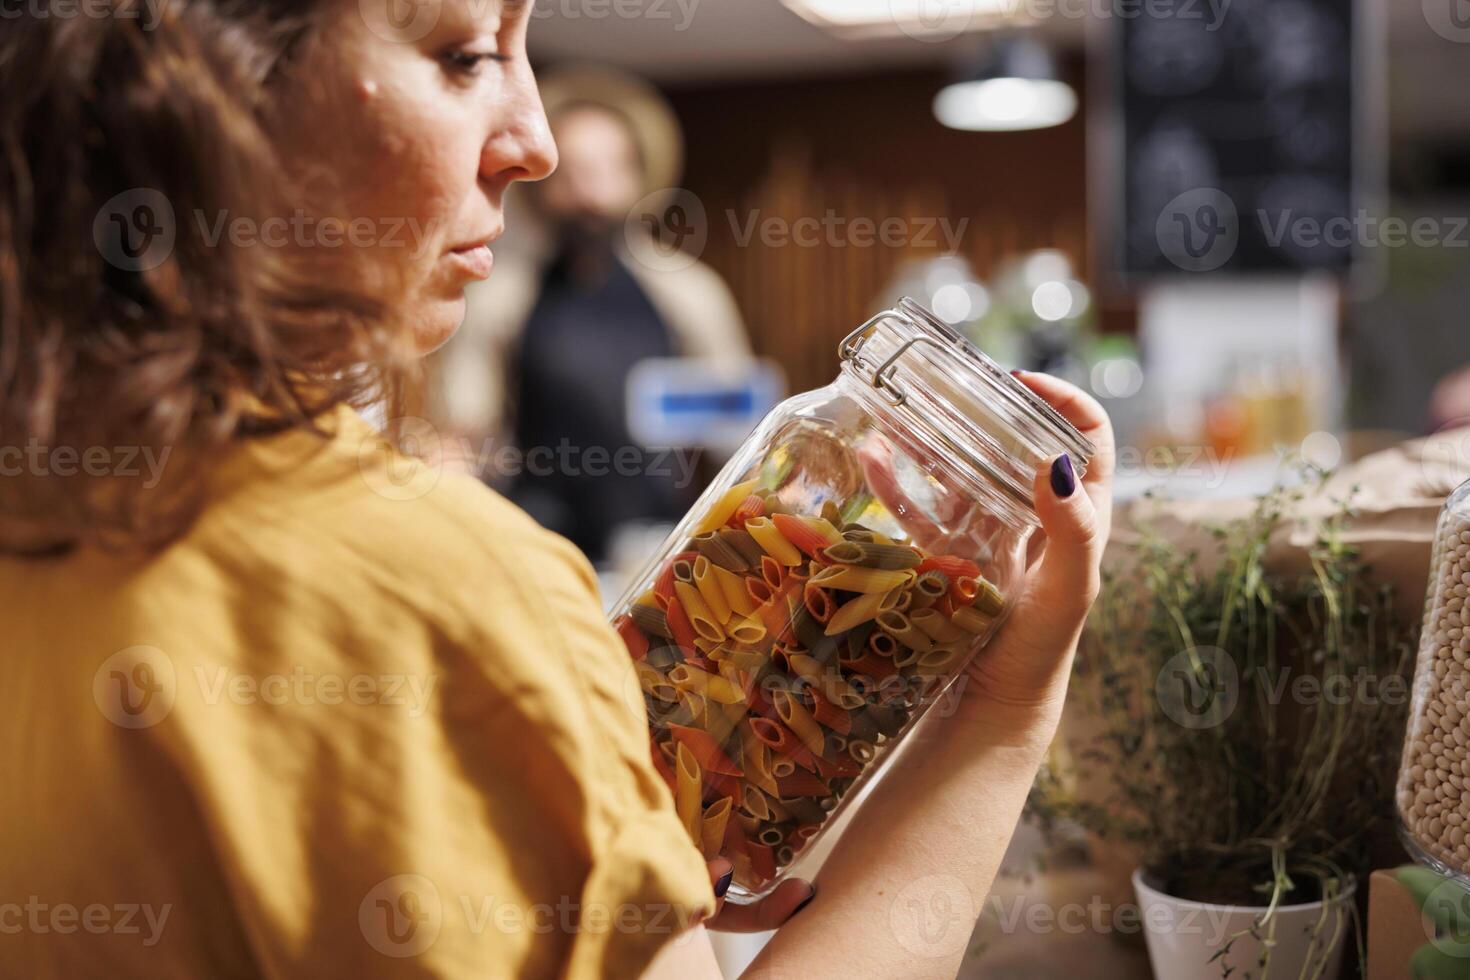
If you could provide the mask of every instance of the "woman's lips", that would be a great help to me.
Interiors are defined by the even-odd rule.
[[[454,249],[448,255],[470,278],[483,280],[489,277],[493,267],[494,257],[488,245],[483,244],[463,249]]]

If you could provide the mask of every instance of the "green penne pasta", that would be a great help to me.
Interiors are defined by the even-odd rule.
[[[716,531],[695,538],[693,542],[696,549],[703,558],[720,567],[729,571],[738,573],[747,571],[751,566],[750,562],[729,542]]]
[[[629,615],[635,625],[646,633],[667,639],[672,639],[672,633],[668,625],[666,613],[656,607],[641,605],[633,605],[629,611]]]
[[[755,569],[759,567],[761,560],[765,553],[760,544],[745,529],[731,528],[726,528],[717,532],[720,540],[741,555],[747,563],[748,568]]]
[[[1005,599],[995,585],[982,577],[978,579],[978,592],[972,606],[990,617],[998,616],[1004,608]]]
[[[899,545],[878,544],[872,541],[845,540],[824,550],[824,555],[834,562],[867,568],[886,570],[899,570],[913,568],[921,562],[921,556],[915,548]]]
[[[993,618],[983,613],[973,606],[958,608],[951,618],[952,625],[970,634],[977,635],[985,633],[994,622]]]

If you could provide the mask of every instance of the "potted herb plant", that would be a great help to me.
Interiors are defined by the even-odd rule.
[[[1335,977],[1356,913],[1352,900],[1357,879],[1370,869],[1369,844],[1388,822],[1402,735],[1414,628],[1397,620],[1391,586],[1378,581],[1341,534],[1349,512],[1345,503],[1317,525],[1302,574],[1268,574],[1265,558],[1269,543],[1309,489],[1278,489],[1260,499],[1249,515],[1213,529],[1207,547],[1185,550],[1147,528],[1110,567],[1078,661],[1070,713],[1070,761],[1044,770],[1031,801],[1032,815],[1053,830],[1065,819],[1089,830],[1109,851],[1136,854],[1135,888],[1155,974],[1161,980],[1219,976],[1265,978]]]

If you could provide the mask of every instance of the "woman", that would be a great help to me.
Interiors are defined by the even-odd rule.
[[[781,928],[754,970],[786,975],[952,976],[961,953],[901,924],[911,908],[984,897],[1058,715],[1108,524],[1109,427],[1091,399],[1048,377],[1026,378],[1103,449],[1082,489],[1064,457],[1037,475],[1038,510],[1050,540],[1011,624],[976,666],[956,711],[915,734],[932,742],[874,793],[815,885],[792,881],[759,907],[717,909],[731,866],[705,863],[687,841],[648,758],[642,713],[622,696],[630,669],[601,613],[586,561],[485,488],[399,456],[347,405],[378,400],[414,354],[440,345],[460,321],[465,284],[488,273],[506,187],[546,176],[556,160],[524,51],[529,5],[450,0],[401,9],[345,0],[196,0],[166,5],[33,6],[0,42],[0,383],[0,584],[9,704],[0,719],[0,963],[23,976],[430,976],[717,977],[704,927]]]

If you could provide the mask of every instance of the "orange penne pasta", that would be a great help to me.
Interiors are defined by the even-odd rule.
[[[927,557],[919,563],[916,570],[920,575],[931,570],[937,570],[943,573],[951,580],[960,577],[979,577],[981,573],[980,567],[976,563],[956,556],[935,555]]]
[[[765,512],[765,505],[764,500],[759,494],[751,494],[737,507],[728,522],[730,526],[742,529],[747,521],[761,517]]]
[[[745,529],[767,554],[784,566],[794,566],[803,562],[801,552],[785,537],[775,523],[773,517],[761,517],[746,522]]]
[[[631,657],[636,661],[641,661],[646,657],[649,647],[648,636],[634,624],[630,616],[624,615],[615,621],[615,628],[622,639]]]
[[[684,650],[690,652],[694,651],[696,647],[696,634],[687,614],[679,600],[675,597],[669,603],[665,611],[669,628],[677,645]]]
[[[750,841],[747,846],[753,872],[762,882],[767,881],[775,877],[776,871],[775,854],[769,846]]]
[[[795,796],[814,797],[823,797],[832,795],[832,790],[824,780],[811,773],[803,771],[798,771],[790,775],[777,780],[783,798]],[[818,759],[816,764],[821,765],[823,760]]]
[[[836,610],[836,606],[830,592],[823,588],[808,582],[803,591],[803,600],[805,607],[816,621],[820,623],[827,623],[831,618]]]
[[[826,548],[841,542],[841,533],[828,521],[819,517],[802,517],[794,515],[777,514],[770,519],[785,539],[810,558],[820,558]]]
[[[845,735],[850,731],[851,721],[848,710],[838,707],[824,697],[814,697],[811,707],[811,712],[815,720],[825,728]]]
[[[785,566],[770,555],[763,555],[760,562],[760,568],[761,578],[772,591],[778,590],[783,584],[786,576]]]
[[[688,750],[692,758],[702,770],[736,776],[742,775],[741,769],[730,760],[714,737],[706,730],[671,724],[667,726],[672,738],[682,747]]]
[[[718,529],[727,523],[735,512],[756,487],[758,480],[749,480],[731,487],[722,494],[704,514],[691,535],[696,536]]]

